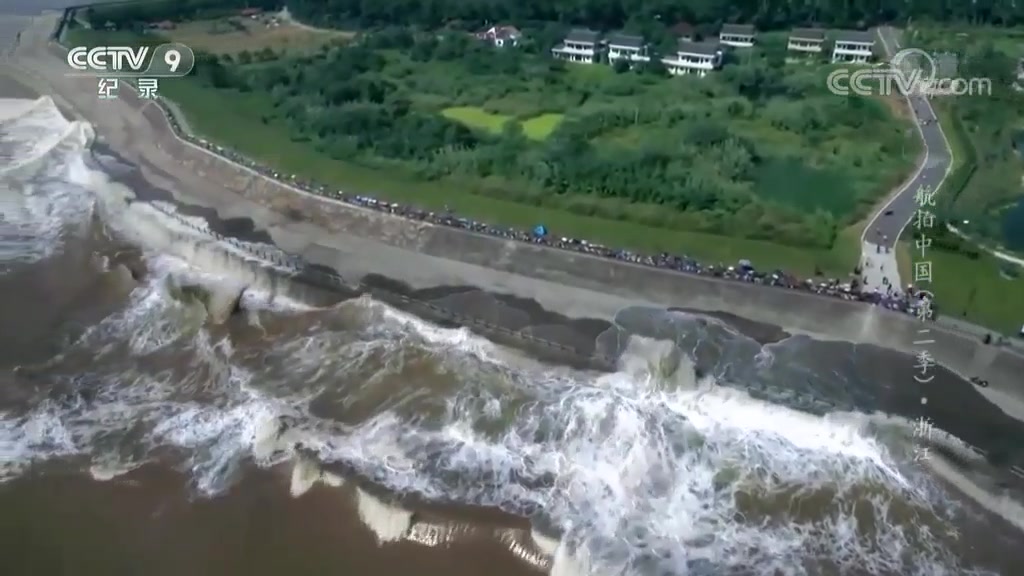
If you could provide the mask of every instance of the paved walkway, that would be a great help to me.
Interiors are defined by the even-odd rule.
[[[885,294],[890,286],[895,290],[901,291],[904,287],[900,283],[900,279],[895,251],[891,250],[887,252],[878,245],[867,241],[863,241],[861,263],[862,275],[861,279],[865,286],[876,289]]]
[[[875,213],[865,230],[862,240],[862,254],[861,263],[867,287],[885,291],[887,282],[902,288],[914,279],[900,279],[894,246],[913,219],[919,206],[915,198],[918,191],[923,188],[938,191],[952,166],[952,156],[948,143],[928,98],[916,94],[907,97],[913,119],[918,128],[924,147],[924,158],[913,177]],[[897,31],[890,27],[883,27],[876,30],[887,57],[891,57],[902,48]]]

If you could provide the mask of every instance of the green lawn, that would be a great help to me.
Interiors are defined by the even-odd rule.
[[[562,120],[564,115],[555,113],[547,113],[531,118],[523,123],[523,127],[524,133],[527,137],[538,140],[542,140],[548,137],[552,133]]]
[[[442,115],[450,119],[461,123],[473,128],[481,129],[495,133],[500,133],[504,127],[512,118],[506,115],[490,113],[478,107],[472,106],[461,106],[457,107],[450,107],[442,110]]]
[[[441,113],[446,117],[471,127],[494,133],[500,133],[508,122],[515,121],[510,115],[492,113],[475,106],[457,106],[443,109]],[[529,138],[536,140],[542,140],[548,137],[563,119],[563,114],[550,113],[540,115],[529,119],[522,123],[523,133]]]
[[[930,289],[934,292],[942,314],[992,328],[1009,335],[1016,335],[1024,323],[1024,277],[1009,279],[999,272],[1005,265],[993,257],[987,256],[974,260],[958,254],[940,250],[931,250],[924,259],[932,262],[933,281]],[[898,255],[900,263],[900,275],[907,283],[913,278],[910,260],[919,260],[918,252],[912,251],[908,241],[902,241]]]

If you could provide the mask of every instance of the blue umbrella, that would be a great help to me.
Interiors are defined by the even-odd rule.
[[[546,236],[548,232],[545,226],[541,225],[537,225],[533,231],[535,236],[540,237]]]

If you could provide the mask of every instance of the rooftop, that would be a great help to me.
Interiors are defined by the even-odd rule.
[[[843,42],[867,44],[874,44],[876,39],[875,33],[871,31],[841,30],[836,33],[835,38],[837,42]]]
[[[721,51],[721,45],[717,42],[696,42],[680,40],[677,49],[678,53],[702,55],[708,56],[716,54]]]
[[[607,39],[607,45],[612,46],[625,47],[638,49],[643,47],[644,43],[644,39],[640,36],[619,33],[610,35]]]
[[[509,39],[518,38],[521,34],[519,30],[512,26],[495,26],[477,33],[476,36],[480,38]]]
[[[600,38],[600,33],[589,29],[571,29],[565,38],[565,41],[571,42],[596,44]]]
[[[809,41],[824,41],[825,37],[825,32],[823,29],[813,28],[796,28],[790,34],[790,38]]]
[[[756,32],[754,25],[734,24],[723,24],[720,34],[729,35],[754,36]]]

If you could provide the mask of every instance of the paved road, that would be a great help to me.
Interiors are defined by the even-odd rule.
[[[874,214],[862,237],[862,261],[868,286],[884,290],[883,277],[896,286],[901,286],[895,254],[892,250],[906,227],[913,219],[918,206],[915,195],[920,188],[930,186],[932,191],[937,191],[947,175],[952,163],[952,156],[944,134],[929,100],[925,96],[913,95],[907,98],[924,145],[924,158],[914,176]],[[878,28],[878,34],[886,54],[889,58],[902,48],[898,31],[890,27]]]
[[[907,98],[925,144],[925,161],[914,176],[899,193],[894,196],[871,220],[864,234],[864,241],[892,248],[912,218],[917,206],[914,200],[914,193],[924,186],[931,186],[933,191],[937,191],[952,163],[952,155],[929,99],[924,96],[912,95]],[[902,48],[896,29],[886,27],[878,30],[887,55],[891,56]]]
[[[950,167],[952,159],[948,144],[928,98],[922,96],[914,95],[908,97],[925,147],[925,159],[914,178],[877,213],[866,230],[865,240],[887,247],[893,247],[904,228],[911,220],[917,207],[914,198],[916,190],[922,186],[931,185],[933,190],[937,190]],[[886,53],[890,57],[902,48],[896,30],[889,27],[879,28],[879,35]],[[892,215],[886,215],[891,209]],[[922,126],[921,121],[927,122]]]

